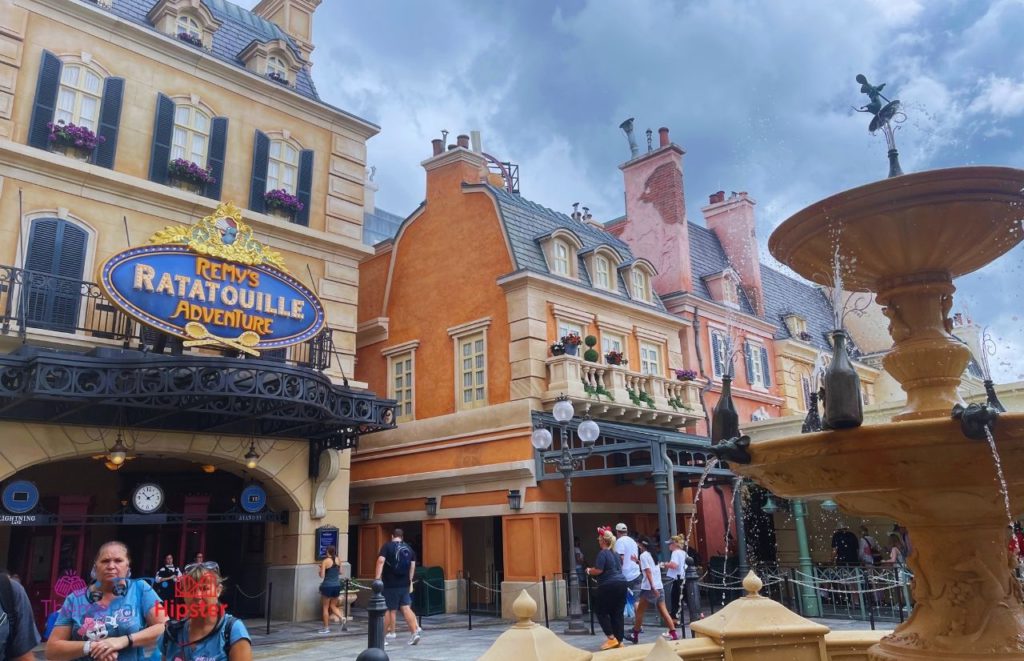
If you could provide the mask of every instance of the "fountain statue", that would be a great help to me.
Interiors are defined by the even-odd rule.
[[[971,352],[949,332],[954,278],[982,268],[1018,244],[1024,236],[1024,171],[1000,167],[961,167],[899,176],[846,191],[807,207],[783,223],[769,238],[770,253],[801,275],[827,286],[836,244],[845,263],[844,286],[847,291],[874,292],[885,313],[894,345],[884,360],[885,368],[901,385],[907,396],[906,406],[891,422],[749,443],[750,464],[731,463],[733,470],[788,498],[834,499],[844,511],[857,515],[893,517],[909,528],[913,549],[909,559],[916,605],[910,618],[869,650],[870,659],[1024,659],[1024,600],[1007,546],[1007,517],[1024,511],[1024,413],[1002,413],[986,404],[966,407],[956,392]],[[986,439],[999,449],[995,463],[986,443],[969,437]],[[995,477],[1005,471],[1005,501]]]

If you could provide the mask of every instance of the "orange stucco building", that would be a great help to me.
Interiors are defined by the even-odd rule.
[[[669,313],[651,285],[659,273],[649,261],[635,257],[627,245],[582,214],[563,215],[523,199],[500,175],[489,171],[489,159],[464,137],[447,150],[436,140],[433,156],[422,163],[426,173],[426,201],[405,220],[394,239],[377,245],[376,254],[361,265],[356,377],[396,400],[399,427],[367,439],[353,456],[351,489],[352,547],[356,576],[372,576],[377,551],[392,527],[401,526],[425,565],[443,567],[452,609],[460,579],[516,596],[512,588],[534,586],[538,580],[566,570],[567,554],[565,493],[562,479],[531,445],[533,428],[549,427],[559,448],[559,429],[549,411],[560,394],[569,397],[577,416],[569,424],[569,443],[580,448],[574,427],[587,414],[601,425],[601,437],[572,484],[575,529],[588,556],[596,554],[595,527],[623,521],[648,536],[682,528],[694,510],[692,484],[708,460],[707,441],[694,435],[704,418],[695,382],[678,380],[674,371],[688,364],[682,343],[686,321]],[[703,554],[721,553],[730,498],[727,490],[720,503],[709,502],[695,545]],[[595,341],[594,354],[560,355],[551,346],[570,333]],[[470,591],[471,599],[498,599],[496,592]],[[622,353],[626,364],[613,366],[614,352]],[[714,478],[728,481],[730,473],[717,469]]]

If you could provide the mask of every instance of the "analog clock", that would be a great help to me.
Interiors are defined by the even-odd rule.
[[[162,507],[164,500],[164,493],[162,489],[159,485],[152,483],[145,483],[137,486],[133,494],[132,501],[134,506],[137,511],[143,514],[149,514],[154,512]]]

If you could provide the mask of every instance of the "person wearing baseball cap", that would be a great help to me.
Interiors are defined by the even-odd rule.
[[[660,563],[661,567],[667,569],[667,576],[671,582],[669,590],[668,608],[673,617],[679,621],[679,626],[683,626],[680,607],[680,598],[684,581],[687,562],[687,553],[683,550],[685,541],[682,535],[677,535],[665,541],[671,553],[669,562]]]
[[[626,638],[636,645],[639,641],[644,613],[648,604],[656,608],[668,629],[666,637],[672,640],[678,640],[679,636],[673,619],[666,606],[661,571],[650,552],[653,544],[649,539],[641,537],[639,542],[641,553],[639,562],[642,573],[642,589],[636,607],[636,619],[632,630]]]
[[[629,585],[629,590],[634,596],[638,596],[641,590],[642,578],[639,562],[640,552],[637,544],[628,534],[628,526],[620,521],[615,527],[616,540],[613,551],[619,555],[621,562],[621,572]],[[638,626],[636,621],[633,626]]]

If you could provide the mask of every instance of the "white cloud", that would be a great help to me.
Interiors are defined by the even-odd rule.
[[[978,95],[970,104],[969,111],[976,113],[990,113],[999,117],[1014,117],[1024,114],[1024,81],[1015,81],[1009,78],[990,75],[981,82],[981,89]]]

